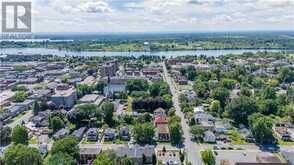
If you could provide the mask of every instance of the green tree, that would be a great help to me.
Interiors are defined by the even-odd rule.
[[[240,97],[235,99],[230,102],[225,108],[231,118],[238,124],[243,124],[247,125],[248,123],[248,116],[249,116],[254,113],[256,113],[258,109],[256,103],[253,99],[246,96],[242,96]]]
[[[16,144],[18,145],[13,145],[5,150],[4,157],[4,159],[5,165],[42,165],[42,159],[40,154],[38,150],[34,148],[31,148],[21,144]]]
[[[173,144],[181,144],[182,138],[182,133],[181,126],[179,122],[173,122],[169,124],[170,136],[172,145]]]
[[[151,144],[153,142],[154,132],[154,128],[152,124],[148,123],[143,123],[145,124],[139,124],[135,125],[134,130],[134,137],[137,142],[137,143],[142,144]]]
[[[24,91],[24,92],[29,90],[24,86],[22,85],[18,85],[11,88],[13,89],[10,90],[15,91]]]
[[[49,156],[51,157],[49,157],[47,162],[44,162],[44,165],[76,165],[77,163],[77,162],[74,158],[67,154],[59,152],[60,153],[56,153],[52,155]]]
[[[1,136],[0,141],[1,146],[3,144],[9,144],[11,140],[11,128],[9,127],[4,127],[0,128],[0,138]]]
[[[50,124],[53,130],[53,132],[55,132],[64,127],[65,124],[64,123],[62,119],[58,116],[54,116],[51,120],[51,123]]]
[[[100,121],[101,119],[102,121],[102,114],[101,110],[98,109],[97,105],[93,104],[87,104],[83,105],[80,105],[76,107],[75,108],[72,112],[71,110],[70,113],[68,113],[67,117],[70,122],[77,125],[77,127],[87,126],[89,123],[90,119],[95,118]]]
[[[259,115],[254,115],[249,117],[250,125],[250,127],[252,131],[252,133],[258,143],[263,144],[267,144],[273,142],[274,137],[273,135],[273,131],[272,126],[273,128],[273,123],[271,119],[268,117],[263,116],[261,117],[256,117]]]
[[[149,90],[152,97],[160,96],[161,88],[161,87],[159,83],[155,83],[151,85]]]
[[[241,90],[241,95],[249,97],[253,94],[252,93],[250,89],[245,87],[242,87]]]
[[[187,79],[191,81],[194,81],[196,79],[197,73],[194,67],[189,69],[188,70],[187,75]]]
[[[23,91],[18,91],[20,92],[16,92],[13,97],[12,100],[15,102],[20,103],[18,102],[23,102],[27,99],[28,95],[27,92]]]
[[[96,84],[96,90],[100,92],[102,94],[103,94],[104,88],[107,84],[105,81],[101,80],[97,82],[99,83]]]
[[[218,114],[218,116],[221,116],[222,112],[221,104],[220,101],[216,100],[212,101],[212,102],[210,106],[210,111],[214,114]]]
[[[133,160],[126,156],[125,156],[121,158],[120,159],[118,164],[121,165],[135,165],[136,164]]]
[[[32,107],[34,115],[37,115],[40,110],[40,106],[38,102],[36,101],[33,105],[33,109]]]
[[[76,86],[77,94],[78,98],[80,98],[87,94],[89,94],[93,91],[95,87],[90,85],[84,84],[80,84]]]
[[[205,130],[203,129],[204,128],[198,125],[195,125],[190,127],[190,131],[193,136],[195,139],[199,139],[203,137]]]
[[[216,164],[215,157],[212,151],[210,150],[204,150],[206,151],[202,151],[201,154],[202,159],[205,165],[214,165]]]
[[[262,92],[262,97],[265,99],[276,99],[276,91],[273,87],[267,86]]]
[[[279,75],[278,76],[281,82],[284,82],[289,83],[294,82],[294,73],[293,69],[287,68],[283,68],[279,71]]]
[[[222,108],[224,108],[227,100],[230,94],[229,90],[225,88],[221,87],[219,87],[215,89],[212,94],[212,97],[217,100],[220,101]]]
[[[109,126],[113,126],[114,123],[113,118],[114,108],[114,104],[110,102],[106,102],[102,105],[102,109],[104,116],[104,120]]]
[[[258,100],[257,104],[259,108],[260,113],[265,114],[263,115],[267,115],[276,114],[278,111],[278,104],[275,100],[269,99],[264,100],[262,99],[263,100]]]
[[[294,103],[287,105],[281,107],[279,111],[279,115],[283,117],[291,117],[289,118],[293,121],[291,122],[294,123]]]
[[[135,80],[128,80],[126,83],[126,90],[127,90],[129,94],[133,92],[134,91],[147,91],[149,86],[147,81],[145,80],[137,79],[133,79]]]
[[[236,80],[230,79],[223,79],[221,82],[221,86],[228,89],[233,89],[237,83]]]
[[[202,98],[206,96],[208,88],[206,84],[202,81],[201,80],[197,80],[194,84],[193,86],[193,90],[196,92],[197,96]]]
[[[116,165],[117,158],[116,157],[115,153],[112,151],[103,151],[103,152],[99,154],[95,160],[94,159],[93,165]]]
[[[54,142],[52,147],[51,152],[52,155],[60,153],[67,154],[73,158],[76,159],[80,158],[79,157],[79,151],[78,140],[74,137],[70,137],[70,136]]]
[[[12,142],[14,142],[16,144],[22,144],[27,145],[28,143],[28,135],[27,131],[25,127],[20,125],[18,125],[13,129],[11,139],[12,137]]]

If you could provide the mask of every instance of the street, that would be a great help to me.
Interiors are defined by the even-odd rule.
[[[33,118],[33,114],[32,110],[28,110],[30,111],[25,112],[26,114],[20,118],[16,120],[11,123],[7,124],[7,126],[13,129],[14,128],[18,125],[19,125],[23,122],[27,123],[32,116]]]
[[[166,68],[165,64],[163,64],[164,72],[164,76],[166,81],[169,85],[170,87],[171,93],[173,96],[173,100],[174,106],[176,110],[176,115],[180,117],[181,119],[181,124],[183,132],[184,142],[184,146],[186,153],[188,161],[189,161],[194,165],[203,165],[203,163],[201,159],[200,153],[202,146],[201,148],[196,145],[192,140],[191,142],[191,136],[189,131],[189,127],[187,123],[183,113],[181,110],[180,105],[178,99],[178,94],[179,92],[175,88],[172,81],[171,77],[170,77]]]

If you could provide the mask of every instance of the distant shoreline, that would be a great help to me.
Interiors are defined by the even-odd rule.
[[[46,55],[69,56],[131,56],[138,57],[143,55],[147,55],[164,56],[169,57],[184,56],[195,55],[216,56],[232,54],[242,54],[247,52],[250,53],[255,53],[261,51],[277,52],[288,51],[294,51],[293,49],[222,49],[216,50],[218,49],[212,50],[183,50],[161,51],[154,51],[150,52],[138,51],[118,52],[112,51],[70,51],[54,49],[44,48],[0,48],[0,54],[15,55]]]

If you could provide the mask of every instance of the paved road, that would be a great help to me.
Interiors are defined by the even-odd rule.
[[[30,110],[26,112],[26,114],[19,119],[16,120],[11,123],[7,124],[8,127],[12,128],[12,129],[18,125],[20,125],[24,120],[24,122],[28,122],[29,120],[33,115],[33,114],[32,110]]]
[[[189,127],[180,108],[180,105],[178,99],[178,95],[179,91],[176,90],[174,86],[171,78],[168,73],[165,64],[164,66],[164,76],[167,83],[169,84],[171,92],[173,96],[173,100],[174,106],[176,110],[176,115],[178,115],[181,119],[181,124],[183,132],[184,142],[184,146],[187,156],[188,161],[189,161],[194,165],[203,165],[200,154],[201,149],[206,148],[211,146],[201,146],[203,147],[198,146],[192,141],[191,140],[191,136],[189,131]]]

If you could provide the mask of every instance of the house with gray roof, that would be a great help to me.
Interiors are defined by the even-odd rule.
[[[82,140],[84,134],[86,130],[86,127],[82,127],[74,131],[71,135],[78,138],[80,140]]]
[[[61,139],[65,137],[70,134],[70,132],[67,128],[63,128],[61,129],[54,134],[53,137],[55,140]]]
[[[139,146],[141,145],[122,145],[124,146],[120,146],[116,149],[116,153],[118,157],[122,157],[127,156],[137,163],[140,164],[152,164],[155,160],[155,146],[151,145]]]

